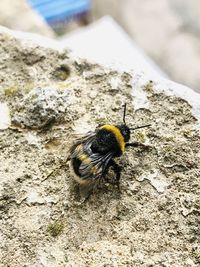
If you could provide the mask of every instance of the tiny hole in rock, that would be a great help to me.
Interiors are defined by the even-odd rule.
[[[53,77],[59,80],[63,81],[67,79],[69,77],[70,73],[70,68],[67,66],[63,66],[65,65],[61,66],[55,69],[55,71],[53,73]]]

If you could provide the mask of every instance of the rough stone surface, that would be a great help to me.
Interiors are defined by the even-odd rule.
[[[0,102],[8,104],[12,124],[6,129],[0,131],[0,243],[1,267],[29,266],[33,267],[68,266],[166,266],[174,267],[181,266],[199,266],[200,262],[199,231],[200,191],[200,141],[198,113],[194,113],[193,105],[182,98],[166,92],[169,86],[167,81],[160,84],[136,73],[122,73],[104,68],[81,59],[73,59],[67,51],[60,52],[56,50],[45,48],[36,43],[18,40],[5,32],[0,35],[0,82]],[[123,168],[120,192],[114,185],[106,184],[94,193],[88,201],[84,202],[70,173],[66,160],[69,148],[73,142],[75,133],[85,130],[93,130],[99,123],[120,123],[122,119],[122,105],[126,102],[128,107],[126,121],[131,126],[152,123],[152,128],[135,131],[131,138],[150,145],[149,150],[137,149],[129,149],[118,161]],[[171,87],[179,88],[176,84]],[[136,93],[143,91],[143,95]],[[158,90],[159,85],[162,90]]]

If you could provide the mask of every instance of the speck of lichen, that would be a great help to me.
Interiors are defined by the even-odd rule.
[[[163,150],[165,153],[169,152],[173,150],[173,147],[169,145],[165,145],[167,146],[164,146]]]
[[[143,143],[144,141],[145,143],[146,137],[146,133],[144,131],[140,131],[140,132],[135,133],[135,137],[137,140],[138,141]]]
[[[4,90],[4,93],[5,95],[10,97],[16,94],[17,90],[18,90],[16,86],[12,86],[7,88]]]
[[[64,226],[64,224],[60,222],[55,222],[50,224],[49,224],[47,228],[47,232],[53,237],[55,237],[59,235],[63,232]]]
[[[186,129],[183,131],[183,135],[187,138],[193,137],[192,136],[192,130],[190,129]]]
[[[171,135],[165,137],[166,142],[167,141],[174,141],[174,136],[169,136]]]
[[[95,118],[95,122],[97,125],[101,125],[106,124],[106,119],[104,118]]]

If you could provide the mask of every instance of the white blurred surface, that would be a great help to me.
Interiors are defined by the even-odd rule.
[[[62,37],[61,42],[62,46],[70,48],[77,56],[83,57],[101,64],[116,68],[119,70],[123,70],[127,71],[133,69],[139,71],[144,71],[152,74],[158,76],[167,77],[159,68],[150,58],[146,56],[142,50],[136,46],[129,36],[125,32],[111,17],[107,16],[95,22],[86,27],[82,28]]]

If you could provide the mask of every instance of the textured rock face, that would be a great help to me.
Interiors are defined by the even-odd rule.
[[[82,60],[72,59],[67,51],[61,52],[43,47],[38,44],[19,40],[4,32],[0,36],[1,43],[0,48],[0,78],[1,82],[0,101],[9,108],[10,116],[0,133],[0,217],[0,244],[1,266],[157,266],[196,266],[200,263],[199,238],[199,215],[200,201],[199,196],[200,156],[199,113],[195,103],[172,94],[168,89],[185,90],[181,86],[163,81],[159,82],[137,73],[120,73]],[[86,130],[94,130],[97,125],[103,123],[118,123],[122,121],[122,105],[126,102],[128,106],[127,122],[130,126],[151,123],[151,128],[136,131],[132,135],[132,139],[151,145],[150,150],[130,149],[117,161],[123,168],[120,191],[113,185],[105,185],[94,193],[88,201],[84,202],[70,173],[66,161],[68,150],[74,139],[74,133]]]

